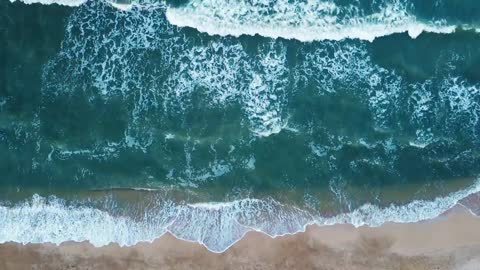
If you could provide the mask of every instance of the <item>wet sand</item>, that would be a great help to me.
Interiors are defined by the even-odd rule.
[[[349,225],[317,226],[308,226],[305,232],[273,238],[258,232],[251,232],[223,253],[212,253],[200,244],[176,239],[173,235],[166,234],[151,243],[140,243],[131,247],[120,247],[115,244],[97,248],[86,242],[82,243],[67,242],[58,246],[51,244],[29,244],[7,243],[0,245],[0,270],[19,269],[80,269],[84,270],[103,269],[109,270],[138,269],[255,269],[320,269],[324,270],[361,269],[403,270],[442,269],[475,270],[480,269],[480,218],[472,214],[475,210],[469,210],[463,205],[477,205],[480,195],[474,195],[436,219],[417,223],[399,224],[389,223],[376,228],[366,227],[355,228]]]

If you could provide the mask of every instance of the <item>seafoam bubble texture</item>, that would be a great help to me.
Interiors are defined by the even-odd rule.
[[[160,3],[144,3],[132,6],[129,11],[120,11],[103,1],[91,1],[77,8],[69,19],[61,51],[44,66],[42,92],[45,101],[70,100],[76,104],[75,96],[83,96],[91,106],[108,106],[119,101],[127,119],[121,138],[96,137],[85,143],[70,142],[48,146],[47,161],[72,160],[82,157],[92,160],[106,161],[121,158],[125,152],[134,151],[161,158],[156,163],[165,165],[165,178],[183,185],[197,186],[208,181],[234,174],[240,170],[255,170],[259,166],[250,166],[248,160],[258,161],[256,147],[263,142],[268,143],[275,133],[288,133],[301,160],[308,161],[327,182],[336,177],[344,178],[339,168],[347,166],[359,174],[365,169],[372,167],[385,171],[388,178],[402,176],[395,164],[397,157],[415,147],[424,147],[431,144],[434,149],[446,147],[451,149],[447,157],[436,158],[435,154],[441,151],[419,153],[423,161],[448,163],[460,156],[466,157],[454,162],[479,159],[477,154],[455,144],[454,139],[478,138],[478,84],[454,74],[463,63],[462,56],[452,56],[451,70],[442,70],[421,81],[411,82],[396,71],[378,65],[371,57],[370,43],[359,40],[328,41],[305,43],[281,39],[251,38],[246,41],[241,38],[209,36],[190,29],[176,27],[167,20],[169,8]],[[366,130],[340,134],[327,126],[335,125],[333,121],[350,122],[349,111],[343,111],[344,117],[335,121],[336,110],[327,110],[321,115],[315,115],[316,110],[323,107],[323,99],[349,97],[369,112],[365,124]],[[232,128],[217,136],[208,133],[209,126],[191,128],[195,123],[200,125],[202,121],[188,122],[192,115],[208,116],[213,111],[216,118],[223,113],[239,109],[240,113],[214,129]],[[368,154],[353,161],[341,161],[342,153],[358,146]],[[184,150],[179,157],[154,152],[176,143]],[[308,102],[294,103],[309,93],[315,102],[303,119],[295,116],[303,114]],[[381,140],[369,138],[371,132],[387,132]],[[444,108],[452,112],[447,114],[440,113]],[[402,135],[407,140],[397,138],[397,133]],[[303,156],[299,155],[303,149],[308,152]],[[172,168],[180,164],[184,168]]]
[[[283,110],[285,103],[285,92],[289,82],[289,71],[286,66],[285,57],[285,49],[281,43],[266,44],[255,57],[248,55],[243,46],[235,39],[213,40],[200,45],[188,38],[175,27],[166,22],[164,18],[164,8],[162,4],[145,4],[130,12],[112,12],[110,5],[101,2],[95,3],[91,2],[80,8],[70,19],[62,51],[47,66],[44,73],[45,91],[47,95],[93,86],[99,91],[91,94],[106,98],[117,95],[133,98],[132,122],[141,121],[139,115],[156,107],[168,112],[183,111],[189,107],[193,95],[198,94],[208,97],[210,106],[225,106],[239,101],[254,133],[264,136],[280,131],[285,122]],[[64,74],[68,79],[63,79],[57,74]],[[152,59],[151,50],[157,50]]]
[[[383,208],[368,203],[353,211],[331,217],[324,217],[271,200],[245,199],[224,203],[186,204],[176,204],[169,201],[159,201],[154,210],[144,213],[141,218],[113,215],[106,211],[87,206],[71,205],[55,197],[45,198],[35,195],[31,200],[12,206],[0,206],[0,243],[11,241],[23,243],[40,243],[49,242],[57,244],[67,241],[88,241],[97,247],[113,243],[129,246],[142,241],[152,241],[168,231],[178,238],[204,244],[210,251],[223,252],[240,239],[249,231],[253,230],[262,232],[273,237],[303,231],[308,224],[326,225],[344,224],[379,226],[387,222],[414,222],[434,218],[456,205],[458,201],[469,195],[480,191],[480,186],[478,182],[471,187],[431,201],[413,201],[405,205],[393,205]]]
[[[242,0],[191,0],[184,5],[168,8],[166,14],[170,23],[179,26],[187,26],[212,35],[229,35],[233,36],[248,35],[259,35],[274,38],[296,39],[302,41],[325,40],[340,40],[348,38],[356,38],[371,41],[378,37],[395,33],[408,32],[410,36],[417,37],[422,31],[442,33],[450,33],[455,29],[455,25],[450,25],[442,20],[426,22],[417,19],[410,11],[411,5],[408,1],[396,0],[373,1],[364,8],[365,1],[351,1],[347,4],[331,0],[315,0],[299,1],[277,0],[256,0],[252,1]]]
[[[35,3],[47,5],[51,4],[55,4],[67,6],[71,6],[73,7],[78,6],[86,2],[86,0],[11,0],[9,1],[14,2],[18,1],[27,4],[35,4]]]

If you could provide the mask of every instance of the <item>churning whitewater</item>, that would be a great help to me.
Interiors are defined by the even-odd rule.
[[[359,39],[371,41],[378,37],[398,33],[407,32],[412,38],[416,38],[423,31],[439,33],[452,33],[456,27],[441,20],[435,21],[421,21],[408,11],[408,5],[399,1],[383,1],[379,5],[364,9],[360,6],[361,2],[357,1],[350,5],[340,6],[333,1],[294,1],[282,0],[278,1],[266,0],[247,1],[223,0],[191,0],[186,5],[167,9],[166,16],[170,23],[183,27],[187,26],[212,35],[230,35],[234,36],[247,35],[259,35],[272,38],[296,39],[302,41],[326,40]]]
[[[249,231],[259,231],[273,237],[305,231],[305,226],[314,224],[318,225],[351,224],[355,226],[379,226],[387,222],[405,223],[432,219],[447,211],[468,195],[480,192],[480,184],[478,180],[474,186],[431,201],[414,201],[402,206],[392,205],[383,209],[369,203],[351,212],[331,217],[322,217],[294,207],[287,206],[273,200],[244,199],[227,203],[179,204],[169,201],[157,201],[158,205],[139,219],[113,215],[105,211],[86,206],[72,206],[55,197],[46,198],[35,195],[29,200],[10,207],[0,205],[0,218],[5,221],[0,226],[0,243],[12,241],[22,243],[53,243],[58,244],[68,241],[88,241],[96,246],[102,246],[117,242],[120,246],[130,246],[140,242],[152,241],[168,232],[181,239],[200,243],[213,252],[223,252],[240,239]]]
[[[329,0],[300,0],[296,1],[280,0],[256,0],[252,1],[242,0],[190,0],[178,5],[166,5],[166,17],[171,24],[181,27],[190,27],[205,33],[224,36],[259,35],[272,38],[296,39],[300,41],[358,39],[372,41],[376,38],[397,33],[407,32],[414,39],[423,32],[444,33],[453,33],[458,26],[467,29],[478,29],[476,22],[456,20],[452,23],[447,18],[422,18],[415,15],[417,1],[395,0],[374,1],[368,4],[364,1],[356,0],[346,4],[341,1]],[[133,0],[126,3],[109,2],[115,7],[121,10],[129,10],[133,7],[140,8],[147,8],[152,5],[165,5],[163,1],[137,1]],[[11,0],[26,3],[57,4],[69,6],[79,6],[87,0]],[[434,7],[440,9],[448,5],[447,1],[437,0]],[[464,4],[459,3],[461,9],[469,8]]]

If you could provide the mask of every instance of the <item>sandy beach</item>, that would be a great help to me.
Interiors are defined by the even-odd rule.
[[[350,225],[308,226],[305,232],[273,238],[258,232],[251,232],[223,253],[213,253],[200,244],[179,240],[169,234],[164,235],[151,243],[140,243],[131,247],[121,247],[115,244],[102,247],[95,247],[89,243],[66,242],[58,246],[51,244],[29,244],[7,243],[0,245],[0,269],[8,270],[39,269],[110,269],[114,270],[133,269],[302,269],[416,269],[447,269],[470,270],[480,269],[480,218],[473,214],[477,211],[473,206],[478,205],[479,195],[475,194],[461,201],[461,203],[438,218],[416,223],[399,224],[389,223],[376,228],[364,227],[356,228]]]

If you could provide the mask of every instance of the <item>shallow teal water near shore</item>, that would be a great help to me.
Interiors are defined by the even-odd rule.
[[[50,206],[57,210],[67,204],[97,207],[119,216],[137,216],[147,204],[156,211],[155,224],[163,224],[175,216],[165,204],[214,203],[258,198],[261,202],[241,204],[214,217],[206,212],[196,224],[200,228],[217,228],[211,223],[218,219],[229,232],[222,242],[211,242],[211,246],[221,249],[241,233],[224,215],[233,215],[235,220],[276,232],[291,232],[314,220],[312,216],[329,216],[351,212],[369,203],[384,208],[391,204],[404,205],[419,199],[431,200],[474,185],[480,169],[480,35],[475,29],[479,22],[480,3],[465,1],[452,7],[454,1],[373,1],[254,1],[242,7],[243,17],[236,17],[233,1],[224,1],[233,13],[218,15],[228,17],[222,29],[178,27],[171,22],[181,23],[186,13],[194,23],[198,13],[208,19],[212,1],[201,1],[192,12],[191,2],[174,8],[161,3],[138,3],[127,11],[121,11],[102,1],[89,1],[77,7],[1,2],[0,39],[0,129],[0,189],[5,207],[4,220],[10,218],[15,207],[25,209],[49,203],[31,196],[36,193],[46,197],[54,195],[67,201],[50,198]],[[317,17],[336,15],[337,28],[351,27],[350,34],[339,41],[320,39],[322,27]],[[152,189],[159,194],[145,196],[145,202],[137,195],[118,196],[117,189]],[[392,31],[413,23],[433,28],[412,39],[412,32]],[[298,12],[318,11],[308,24],[299,17],[286,15],[296,4]],[[352,30],[368,29],[382,28],[383,34],[370,41]],[[270,30],[284,26],[298,31],[304,24],[311,33],[291,34]],[[273,221],[280,227],[283,220],[275,220],[275,211],[283,211],[285,229],[271,229]],[[258,24],[257,35],[252,36],[246,27],[254,18]],[[445,26],[459,27],[447,33],[430,33]],[[380,17],[389,8],[404,15]],[[142,235],[154,236],[162,230],[157,228]],[[239,218],[243,210],[257,218]],[[261,33],[275,33],[279,38],[264,37]],[[133,196],[137,206],[127,207]],[[0,231],[7,235],[9,226],[5,225]],[[229,28],[231,23],[239,23],[239,28]],[[35,222],[46,217],[37,213]],[[318,37],[307,42],[301,40],[306,37]],[[115,190],[104,193],[93,190]],[[216,26],[213,18],[208,26]],[[15,206],[17,201],[29,202]]]

